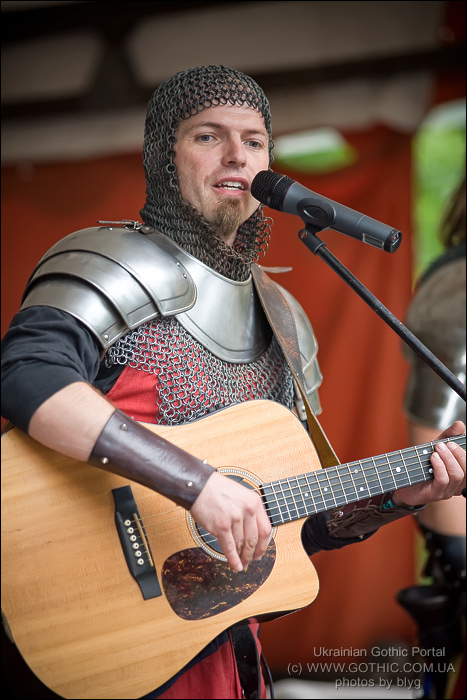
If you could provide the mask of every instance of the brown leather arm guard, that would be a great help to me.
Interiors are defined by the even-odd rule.
[[[320,551],[328,551],[338,549],[364,540],[371,536],[379,527],[397,520],[410,514],[415,514],[425,506],[408,507],[396,506],[392,500],[392,493],[388,493],[347,505],[339,509],[309,517],[302,528],[302,542],[305,549],[310,556]]]
[[[342,538],[362,537],[368,533],[376,530],[383,525],[388,524],[408,515],[417,513],[425,507],[424,505],[412,507],[398,506],[392,502],[392,492],[349,504],[330,513],[327,522],[328,531],[331,537]]]
[[[117,409],[112,415],[97,440],[88,461],[90,464],[135,481],[160,493],[184,508],[189,510],[211,475],[215,469],[178,447],[152,432]]]

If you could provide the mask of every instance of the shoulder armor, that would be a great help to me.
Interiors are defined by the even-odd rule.
[[[43,256],[30,277],[23,298],[21,309],[37,306],[50,306],[67,312],[82,322],[98,339],[104,348],[108,348],[127,332],[160,315],[172,315],[188,310],[196,302],[196,288],[191,276],[181,262],[177,260],[168,248],[164,248],[138,231],[115,227],[93,227],[74,232],[57,243]]]
[[[315,334],[307,315],[294,296],[280,285],[276,284],[289,304],[293,315],[296,327],[301,360],[305,383],[305,391],[315,414],[321,413],[321,407],[318,394],[318,389],[322,382],[322,376],[317,359],[318,345]],[[298,388],[296,388],[296,395],[299,395]],[[301,410],[297,404],[300,414]]]
[[[465,316],[466,294],[466,278],[465,257],[446,263],[434,271],[422,281],[415,294],[410,306],[405,323],[414,334],[452,373],[465,383],[466,377],[466,321]],[[465,402],[417,355],[404,344],[403,351],[411,366],[405,394],[404,405],[405,412],[412,420],[434,428],[444,428],[455,420],[465,420]]]

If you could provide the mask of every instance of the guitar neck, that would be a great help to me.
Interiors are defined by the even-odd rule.
[[[270,482],[262,485],[263,496],[272,525],[275,526],[339,507],[367,498],[389,492],[407,486],[427,481],[433,478],[433,471],[430,460],[436,441],[362,460],[315,471],[294,477]],[[465,434],[440,441],[456,443],[465,449],[466,438]]]

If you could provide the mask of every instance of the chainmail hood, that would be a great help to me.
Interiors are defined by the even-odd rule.
[[[148,106],[144,138],[143,157],[146,179],[146,202],[140,213],[144,222],[167,235],[188,252],[219,273],[236,281],[242,281],[248,278],[251,264],[265,254],[269,242],[271,220],[263,215],[262,206],[245,222],[240,226],[233,247],[228,246],[215,233],[212,227],[193,206],[182,200],[176,170],[174,145],[176,141],[176,132],[182,121],[212,106],[231,104],[247,105],[261,112],[269,138],[270,164],[273,145],[269,104],[262,89],[248,76],[236,70],[220,66],[203,66],[180,72],[165,82],[155,91]]]

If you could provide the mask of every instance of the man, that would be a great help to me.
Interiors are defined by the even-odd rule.
[[[148,108],[144,148],[147,194],[141,214],[144,224],[129,234],[121,229],[95,229],[73,234],[54,246],[31,278],[23,306],[4,339],[4,415],[30,435],[53,449],[141,482],[185,507],[200,524],[217,537],[229,565],[238,572],[264,554],[272,528],[259,496],[217,473],[212,467],[185,453],[130,419],[171,424],[193,420],[229,404],[256,398],[273,399],[292,409],[295,401],[292,374],[259,305],[251,277],[251,265],[266,248],[270,225],[249,190],[255,174],[271,166],[273,145],[268,101],[257,84],[244,74],[218,65],[182,71],[157,89]],[[310,554],[322,548],[332,549],[364,538],[381,524],[410,513],[421,504],[458,493],[465,478],[465,453],[454,444],[438,447],[432,459],[435,480],[368,501],[365,505],[307,521],[303,543]],[[255,625],[253,635],[236,644],[242,674],[239,678],[230,634],[223,633],[183,671],[149,697],[258,697],[265,692],[256,663],[260,649]],[[316,407],[320,377],[313,334],[296,302],[287,295],[297,322],[308,395]],[[447,437],[461,432],[463,426],[456,425],[443,434]],[[247,645],[253,649],[246,662]],[[111,282],[122,279],[116,290]]]

